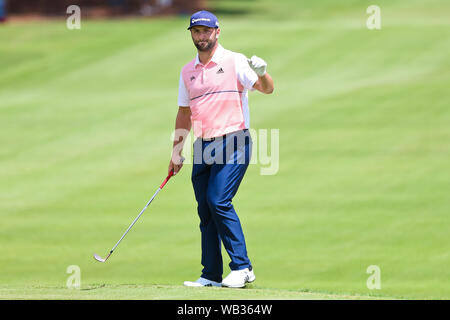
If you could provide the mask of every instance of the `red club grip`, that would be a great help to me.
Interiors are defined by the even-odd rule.
[[[168,175],[160,186],[160,189],[162,189],[169,180],[172,177],[174,173],[173,168],[169,173]]]

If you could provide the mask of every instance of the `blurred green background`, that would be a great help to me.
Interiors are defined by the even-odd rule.
[[[450,176],[450,41],[449,2],[444,0],[312,1],[212,1],[222,27],[220,42],[227,49],[264,58],[276,85],[273,95],[250,93],[251,125],[253,129],[280,129],[280,166],[277,175],[260,175],[261,164],[250,166],[234,202],[242,223],[257,280],[246,293],[221,289],[215,298],[259,298],[261,290],[276,290],[277,297],[286,299],[291,292],[326,294],[421,299],[450,299],[450,246],[449,242]],[[67,30],[65,20],[11,22],[0,27],[0,298],[45,297],[46,290],[65,289],[69,264],[81,267],[81,282],[86,294],[97,288],[105,289],[96,298],[190,298],[192,293],[181,288],[183,280],[195,280],[201,273],[199,220],[190,179],[191,164],[187,166],[165,187],[106,264],[96,263],[91,256],[95,252],[105,256],[166,176],[177,106],[178,80],[181,67],[196,55],[188,30],[188,15],[169,18],[144,19],[82,20],[81,30]],[[368,30],[366,8],[374,3],[381,8],[381,30]],[[381,270],[381,290],[368,290],[366,268],[376,264]],[[159,292],[133,295],[134,286],[162,286]],[[113,297],[106,289],[114,288],[123,294]],[[224,250],[225,276],[229,259]],[[50,298],[71,297],[65,293]]]

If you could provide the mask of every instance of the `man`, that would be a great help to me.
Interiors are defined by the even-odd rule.
[[[249,124],[248,90],[256,90],[268,94],[273,92],[273,80],[266,71],[267,63],[254,55],[250,60],[241,54],[224,49],[218,42],[220,30],[216,16],[207,11],[198,11],[191,16],[189,28],[193,42],[198,52],[196,58],[182,68],[180,77],[178,102],[179,108],[175,123],[176,133],[171,160],[168,169],[176,174],[183,166],[181,152],[187,135],[192,127],[197,138],[194,144],[194,161],[192,173],[192,180],[200,222],[202,255],[201,260],[203,267],[201,278],[193,282],[187,281],[183,283],[187,286],[211,286],[244,287],[247,283],[256,280],[253,268],[247,254],[245,240],[240,221],[231,202],[238,189],[250,161],[252,141],[248,130]],[[230,265],[231,272],[222,282],[223,265],[221,251],[221,241],[231,259]]]

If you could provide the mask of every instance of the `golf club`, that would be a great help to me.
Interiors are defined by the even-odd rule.
[[[125,236],[137,221],[150,204],[156,196],[162,189],[169,180],[173,175],[174,173],[173,168],[169,173],[168,175],[160,186],[139,214],[130,225],[124,233],[119,240],[110,251],[108,255],[104,259],[99,256],[98,254],[94,253],[94,257],[97,261],[101,262],[105,262],[111,255],[116,248]]]

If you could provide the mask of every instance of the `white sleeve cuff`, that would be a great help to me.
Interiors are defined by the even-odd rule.
[[[179,84],[178,101],[178,106],[189,106],[190,104],[189,94],[184,82],[181,72],[180,74]]]

